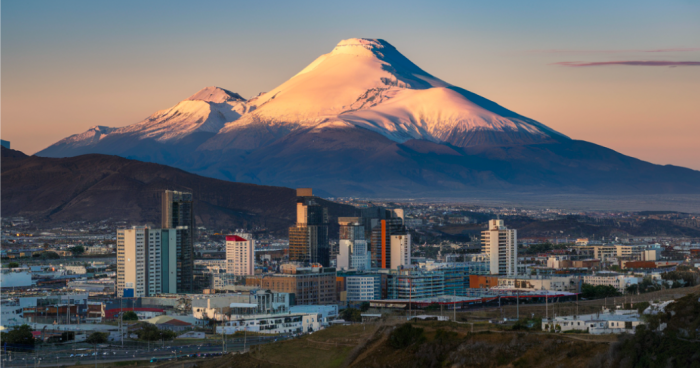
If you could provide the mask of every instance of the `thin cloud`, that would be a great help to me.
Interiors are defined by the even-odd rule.
[[[614,65],[637,66],[666,66],[670,67],[685,66],[700,66],[700,62],[694,61],[611,61],[607,62],[556,62],[551,65],[556,65],[570,67],[586,67],[603,66]]]
[[[610,50],[565,50],[559,49],[537,50],[530,50],[527,52],[536,53],[568,54],[605,54],[628,53],[660,53],[683,52],[691,52],[700,51],[700,48],[666,48],[664,49],[632,49]]]

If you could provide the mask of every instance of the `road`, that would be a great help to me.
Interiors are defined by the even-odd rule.
[[[210,339],[200,344],[174,345],[172,341],[149,349],[145,345],[141,344],[140,348],[128,347],[122,348],[120,344],[114,344],[107,347],[98,347],[96,354],[92,348],[66,349],[45,349],[37,348],[35,352],[29,353],[20,353],[12,352],[2,354],[2,367],[44,367],[79,364],[91,364],[95,362],[99,364],[133,360],[160,359],[174,359],[188,355],[197,354],[203,357],[204,354],[218,354],[225,353],[221,342]],[[264,344],[279,340],[290,338],[289,336],[251,336],[244,340],[244,338],[228,339],[226,343],[225,352],[243,351],[245,343],[246,350],[253,345]]]

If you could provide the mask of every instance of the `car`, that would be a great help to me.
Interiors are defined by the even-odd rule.
[[[72,354],[71,353],[70,358],[72,358],[76,355]]]

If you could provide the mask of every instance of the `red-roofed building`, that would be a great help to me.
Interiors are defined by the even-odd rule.
[[[254,275],[254,254],[255,242],[250,235],[245,235],[245,238],[238,235],[228,235],[226,238],[226,259],[227,273],[239,276]]]
[[[155,324],[159,329],[170,330],[170,331],[179,332],[191,329],[193,324],[187,322],[176,319],[172,319],[162,323]]]

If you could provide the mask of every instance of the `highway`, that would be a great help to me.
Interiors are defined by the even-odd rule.
[[[146,343],[140,343],[135,347],[122,347],[120,343],[98,345],[97,350],[93,348],[72,348],[68,346],[55,346],[48,349],[37,348],[34,352],[2,352],[2,367],[43,367],[80,364],[101,364],[122,361],[159,359],[175,359],[194,356],[201,358],[220,355],[226,352],[232,352],[243,351],[245,343],[246,350],[251,346],[290,338],[290,336],[252,336],[245,339],[241,338],[231,338],[226,341],[225,351],[220,340],[208,339],[199,344],[175,345],[177,341],[156,344],[149,348]]]

